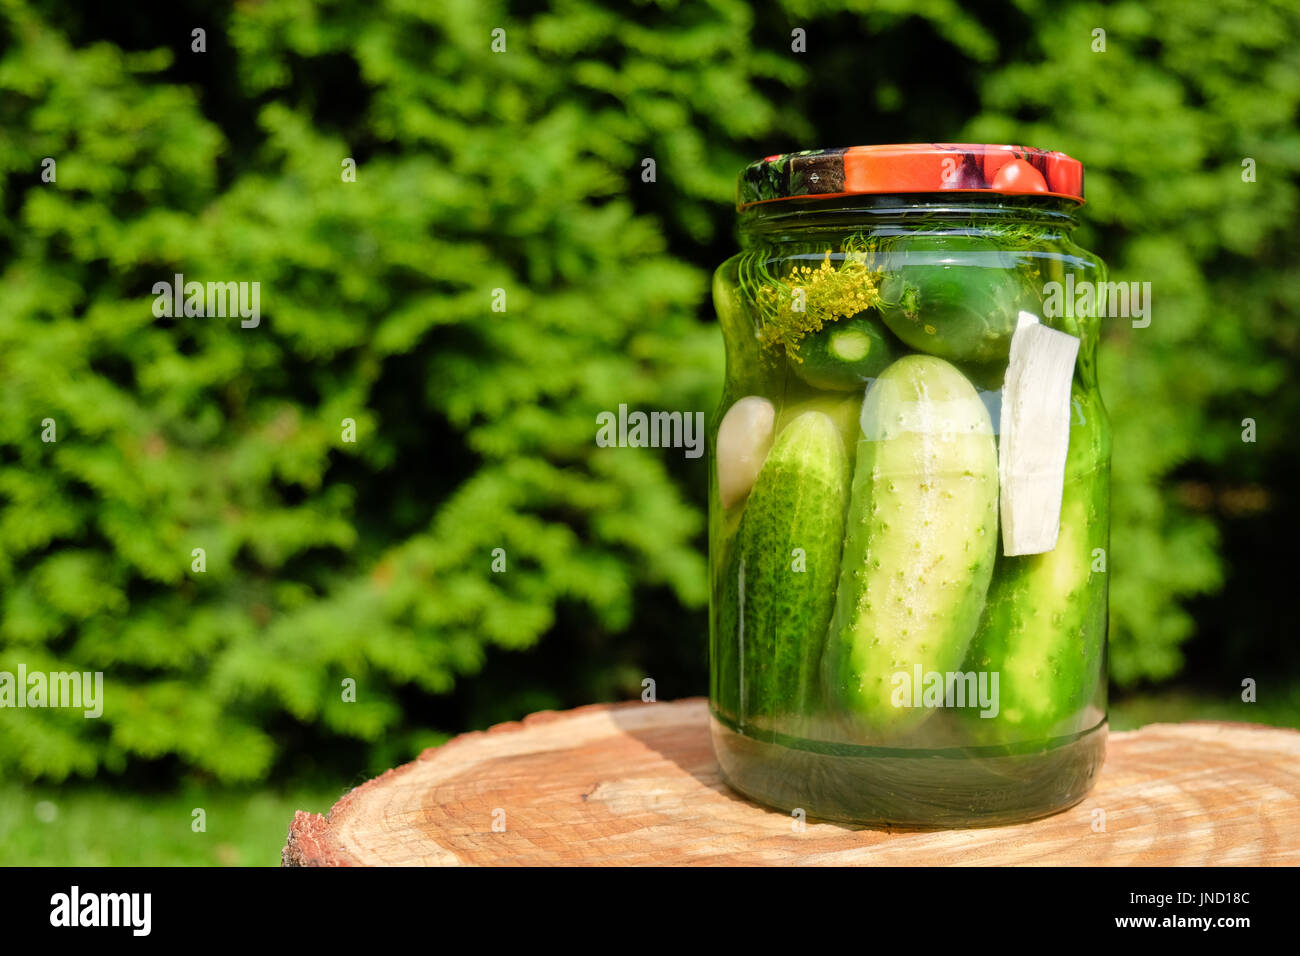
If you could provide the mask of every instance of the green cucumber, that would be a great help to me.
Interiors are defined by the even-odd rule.
[[[873,316],[862,313],[826,325],[818,331],[808,335],[800,341],[792,366],[798,377],[815,388],[844,391],[860,390],[901,354],[902,348],[890,332]]]
[[[900,240],[891,266],[880,287],[880,312],[887,327],[908,346],[949,360],[982,364],[1006,360],[1020,310],[1025,309],[1040,313],[1039,301],[1016,266],[1015,257],[986,238],[964,235],[910,237]]]
[[[979,364],[956,362],[954,363],[979,391],[1000,392],[1004,385],[1007,366],[1007,362],[998,362],[986,364]]]
[[[848,492],[848,457],[840,432],[828,415],[813,410],[797,417],[780,432],[753,486],[726,566],[716,647],[721,671],[714,694],[740,723],[752,717],[773,718],[810,713],[818,704],[819,663],[834,602]]]
[[[789,395],[777,416],[775,430],[779,431],[796,418],[810,411],[818,411],[827,414],[837,426],[847,448],[855,447],[859,432],[859,419],[862,401],[862,392],[855,394],[840,392],[821,392],[802,399],[792,399]]]
[[[1102,678],[1107,622],[1107,582],[1103,568],[1108,540],[1109,471],[1108,425],[1100,401],[1075,387],[1058,540],[1053,551],[1035,555],[999,558],[985,611],[963,669],[998,673],[998,713],[981,718],[976,710],[965,711],[970,741],[979,744],[1006,744],[1060,736],[1086,729],[1081,723],[1092,723],[1084,711]]]
[[[893,738],[920,724],[933,711],[896,700],[895,675],[952,671],[962,662],[980,616],[993,567],[998,537],[998,464],[991,419],[975,388],[954,366],[933,356],[909,355],[892,364],[867,390],[861,413],[862,438],[858,446],[836,606],[823,667],[827,694],[846,714],[857,738]]]

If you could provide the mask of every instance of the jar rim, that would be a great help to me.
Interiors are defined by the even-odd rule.
[[[1083,204],[1083,163],[1061,152],[1012,145],[984,144],[927,143],[923,144],[888,144],[809,150],[768,156],[745,167],[739,178],[736,209],[793,198],[834,198],[857,195],[926,193],[999,194],[1064,199]]]

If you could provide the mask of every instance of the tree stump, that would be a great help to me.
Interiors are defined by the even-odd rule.
[[[1106,763],[1095,790],[1080,804],[1060,814],[1020,826],[946,831],[883,831],[808,821],[801,832],[791,816],[761,807],[735,794],[722,782],[711,748],[706,701],[689,699],[675,702],[606,704],[534,714],[522,721],[462,735],[347,793],[326,816],[297,812],[281,855],[283,865],[872,865],[1019,864],[1110,865],[1295,865],[1300,862],[1300,732],[1248,724],[1214,723],[1158,724],[1110,736]]]

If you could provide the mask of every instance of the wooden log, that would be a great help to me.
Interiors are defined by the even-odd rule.
[[[1300,732],[1254,725],[1208,722],[1154,725],[1110,736],[1107,760],[1097,787],[1081,804],[1052,817],[1019,826],[953,831],[881,831],[808,821],[801,832],[792,817],[748,802],[723,784],[711,750],[706,703],[699,698],[674,702],[606,704],[534,714],[521,721],[463,735],[347,793],[326,816],[297,812],[281,856],[283,865],[915,865],[979,864],[1154,865],[1295,865],[1300,863]]]

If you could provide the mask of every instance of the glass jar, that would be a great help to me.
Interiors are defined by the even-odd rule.
[[[1103,761],[1106,732],[1107,567],[1110,433],[1096,377],[1095,354],[1105,287],[1105,265],[1069,238],[1082,197],[1082,167],[1064,154],[1009,146],[922,144],[815,151],[770,157],[745,169],[740,182],[741,251],[716,270],[713,292],[727,352],[723,397],[710,425],[711,722],[714,747],[726,782],[756,801],[811,817],[874,825],[954,827],[1014,823],[1058,811],[1083,799]]]

